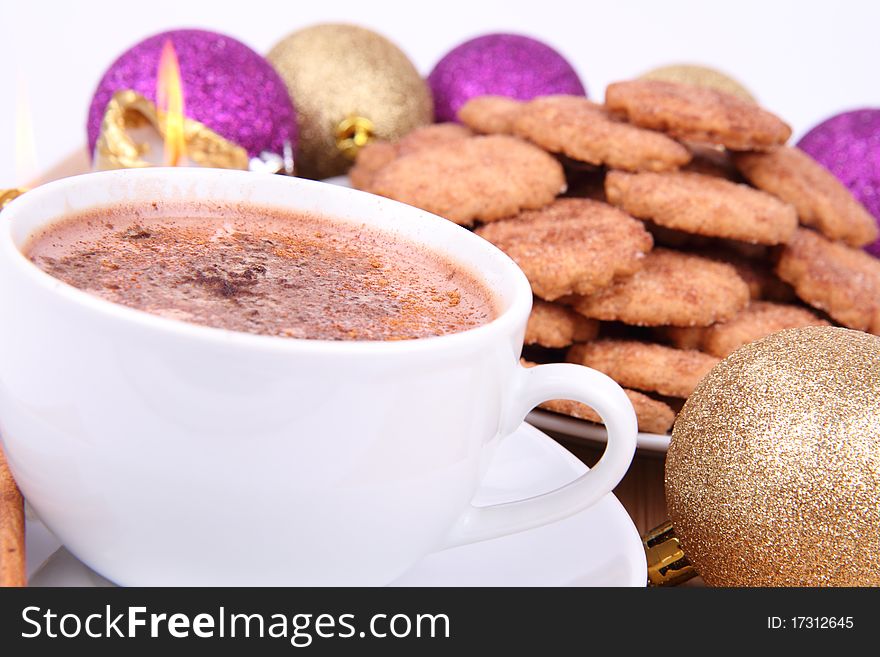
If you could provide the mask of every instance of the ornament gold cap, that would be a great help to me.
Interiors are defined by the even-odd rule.
[[[375,126],[371,120],[365,117],[353,115],[343,120],[338,124],[335,132],[337,148],[350,160],[354,160],[361,148],[371,141],[375,134]]]
[[[143,96],[131,90],[122,90],[115,93],[107,105],[95,151],[95,164],[98,169],[140,168],[152,166],[144,157],[148,147],[146,144],[138,144],[129,133],[130,129],[150,125],[164,138],[164,124],[155,105]],[[200,166],[234,169],[248,169],[249,159],[245,149],[229,141],[199,122],[189,118],[184,118],[184,136],[187,156]]]
[[[13,188],[9,189],[0,189],[0,210],[6,207],[11,201],[25,193],[26,190],[21,188]]]
[[[648,580],[650,586],[673,586],[683,583],[698,574],[686,557],[671,522],[668,521],[646,533],[642,540],[646,554],[648,569]]]

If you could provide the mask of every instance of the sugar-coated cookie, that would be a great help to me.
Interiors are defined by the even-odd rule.
[[[621,113],[631,122],[642,127],[663,131],[678,138],[701,143],[719,144],[733,150],[771,150],[786,142],[792,133],[790,127],[775,115],[753,104],[735,96],[718,90],[681,83],[640,79],[610,84],[606,90],[605,103],[612,111]]]
[[[661,330],[664,338],[676,347],[696,349],[721,358],[725,357],[740,347],[782,330],[810,326],[828,326],[828,322],[807,309],[798,306],[762,301],[754,301],[732,319],[706,327],[681,328],[667,327]]]
[[[603,339],[572,346],[567,353],[568,362],[584,365],[605,373],[622,386],[653,392],[672,397],[687,398],[697,384],[720,360],[716,357],[694,350],[682,350],[663,345],[632,340],[621,340]]]
[[[750,295],[748,286],[730,265],[693,255],[656,247],[645,258],[642,268],[630,277],[619,280],[591,295],[565,299],[580,313],[592,318],[607,321],[616,321],[639,326],[704,326],[731,318],[749,302]]]
[[[878,227],[873,217],[835,176],[803,151],[795,147],[785,147],[770,153],[741,153],[734,156],[735,165],[751,183],[793,205],[796,209],[802,224],[812,227],[831,239],[844,241],[852,246],[863,246],[876,240],[878,236]]]
[[[690,160],[690,154],[686,148],[674,140],[658,132],[642,129],[614,118],[602,106],[578,96],[544,96],[523,104],[513,121],[513,132],[552,152],[562,154],[573,159],[591,164],[632,171],[663,171],[677,168]]]
[[[794,207],[766,193],[747,186],[716,177],[691,172],[637,173],[610,171],[605,178],[605,190],[608,201],[635,217],[649,219],[656,224],[679,231],[706,236],[733,239],[746,242],[773,245],[784,243],[792,236],[799,223]]]
[[[831,317],[844,326],[880,335],[880,261],[862,250],[849,247],[842,243],[831,241],[811,229],[799,229],[794,237],[781,252],[776,271],[780,278],[791,284],[800,298],[812,306],[828,313]]]
[[[525,273],[538,297],[551,301],[569,294],[590,294],[609,284],[617,277],[627,276],[638,270],[653,243],[642,223],[610,205],[588,199],[559,199],[543,209],[524,212],[515,217],[480,227],[476,232],[508,254]]]
[[[449,141],[397,157],[373,175],[368,191],[416,206],[444,217],[462,225],[470,225],[477,221],[488,222],[511,216],[523,210],[540,208],[552,202],[566,187],[563,169],[555,158],[535,146],[515,137],[492,135]]]
[[[397,141],[376,141],[369,143],[360,150],[354,165],[349,172],[349,177],[353,187],[357,189],[368,190],[376,172],[400,156],[426,148],[430,148],[439,144],[466,138],[473,136],[473,132],[466,127],[456,123],[441,123],[418,127]]]
[[[519,101],[503,96],[486,95],[470,99],[462,106],[458,113],[459,120],[477,133],[488,134],[513,134],[513,122],[523,103]]]

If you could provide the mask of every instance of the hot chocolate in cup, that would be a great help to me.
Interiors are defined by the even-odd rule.
[[[141,169],[88,174],[51,183],[23,195],[4,210],[0,227],[0,431],[15,479],[40,518],[80,560],[121,585],[379,585],[388,583],[432,550],[484,540],[546,524],[583,510],[611,491],[627,469],[635,450],[636,420],[626,395],[610,378],[584,367],[562,363],[522,369],[518,359],[533,295],[523,274],[506,255],[471,232],[421,210],[372,195],[312,181],[234,171],[187,169]],[[404,339],[319,339],[239,330],[154,312],[65,283],[25,256],[30,244],[68,217],[156,203],[158,207],[213,209],[219,221],[232,208],[320,218],[360,226],[387,241],[385,253],[409,246],[472,277],[476,292],[489,291],[493,311],[482,321]],[[609,428],[606,453],[592,470],[558,491],[514,503],[478,508],[470,503],[496,447],[538,403],[555,398],[578,400],[596,409]]]

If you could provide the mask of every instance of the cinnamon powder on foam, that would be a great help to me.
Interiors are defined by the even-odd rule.
[[[185,207],[155,203],[135,206],[119,206],[66,217],[33,237],[23,251],[42,270],[69,284],[107,300],[151,313],[197,324],[264,335],[331,340],[390,340],[411,339],[459,332],[491,321],[498,313],[491,292],[467,270],[405,240],[377,229],[336,219],[248,206],[189,204]]]

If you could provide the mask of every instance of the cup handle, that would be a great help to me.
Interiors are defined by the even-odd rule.
[[[511,421],[503,435],[508,435],[519,426],[529,411],[542,402],[554,399],[569,399],[585,403],[598,412],[606,427],[608,436],[606,449],[596,466],[572,482],[556,490],[524,500],[483,507],[470,506],[460,518],[446,539],[444,548],[483,541],[533,528],[560,520],[586,509],[612,490],[625,474],[633,458],[636,446],[637,422],[632,405],[620,386],[604,374],[584,366],[571,364],[549,364],[528,368],[518,367],[510,408],[506,415]]]

